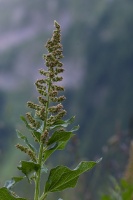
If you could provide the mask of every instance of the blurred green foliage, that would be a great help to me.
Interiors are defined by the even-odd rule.
[[[108,194],[106,194],[102,195],[102,196],[101,200],[131,200],[133,197],[133,185],[128,183],[124,180],[121,179],[119,184],[116,180],[117,179],[115,179],[112,177],[110,178],[111,180],[112,187],[109,186],[107,189],[108,190]]]

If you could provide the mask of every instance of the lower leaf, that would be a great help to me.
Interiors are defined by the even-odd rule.
[[[46,183],[45,189],[45,193],[59,191],[61,191],[65,189],[75,187],[76,184],[80,175],[86,171],[88,171],[92,169],[95,165],[101,161],[101,159],[99,159],[99,160],[95,162],[93,161],[84,161],[82,162],[73,170],[70,169],[65,166],[57,166],[57,167],[52,169],[50,172],[48,179]]]
[[[4,188],[0,188],[0,200],[27,200],[27,199],[13,196],[9,190],[7,188],[3,187]]]

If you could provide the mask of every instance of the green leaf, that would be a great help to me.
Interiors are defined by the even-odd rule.
[[[22,171],[22,173],[24,173],[30,182],[32,176],[34,172],[36,172],[40,169],[40,165],[30,161],[21,161],[21,163],[19,167],[18,165],[18,169]]]
[[[4,186],[5,187],[8,189],[10,189],[17,183],[24,179],[26,177],[12,177],[12,179],[7,181],[6,182]]]
[[[58,128],[66,128],[68,125],[73,123],[75,119],[75,116],[71,117],[70,119],[63,121],[65,120],[57,120],[52,127],[49,128],[52,130]]]
[[[24,141],[30,149],[34,152],[36,151],[33,145],[30,144],[26,136],[22,134],[19,130],[16,130],[18,138],[24,140]]]
[[[55,146],[53,146],[49,149],[44,152],[44,161],[45,161],[49,158],[51,154],[55,152],[56,150],[60,150],[64,149],[66,145],[72,136],[73,136],[75,135],[70,132],[65,132],[67,133],[65,137],[65,134],[61,134],[61,136],[60,134],[61,138],[57,137],[59,136],[58,132],[56,132],[55,135],[53,133],[53,137],[50,138],[49,141],[50,139],[49,145],[55,143],[54,145]],[[56,139],[58,142],[56,142],[55,144]]]
[[[64,142],[59,142],[58,145],[57,150],[63,150],[67,144],[69,142],[67,141],[62,141]],[[72,136],[73,136],[73,135],[72,134]]]
[[[11,192],[6,188],[4,187],[2,188],[0,188],[0,200],[27,200],[24,198],[16,197],[12,196]]]
[[[49,158],[51,154],[55,152],[58,148],[58,143],[55,144],[55,145],[48,150],[45,150],[43,158],[45,162],[48,158]]]
[[[57,132],[54,132],[50,139],[48,141],[47,145],[50,145],[56,142],[65,141],[67,141],[73,136],[75,135],[71,133],[73,132],[59,131],[55,131]]]
[[[67,188],[75,187],[76,184],[80,175],[86,171],[88,171],[94,167],[95,165],[101,161],[101,159],[99,159],[99,160],[95,162],[93,161],[84,161],[82,162],[73,170],[70,169],[65,166],[58,166],[55,168],[51,169],[48,179],[46,183],[45,189],[45,193],[59,191],[61,191]]]

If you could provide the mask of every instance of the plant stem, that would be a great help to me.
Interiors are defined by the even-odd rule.
[[[39,200],[45,200],[47,196],[47,193],[46,193],[42,194],[42,195]]]
[[[37,171],[39,172],[35,175],[37,176],[36,179],[35,189],[35,193],[34,200],[38,200],[40,192],[40,180],[41,172],[41,168]],[[38,163],[41,167],[42,164],[42,160],[43,148],[43,143],[41,143],[40,147],[39,156]]]
[[[35,191],[34,200],[39,200],[40,192],[40,186],[41,170],[42,163],[43,151],[44,143],[42,142],[41,141],[40,146],[38,158],[38,164],[40,165],[40,169],[38,171],[36,175],[35,187]],[[50,100],[49,95],[51,83],[51,79],[49,82],[48,89],[48,97],[46,107],[46,118],[44,122],[44,124],[43,133],[46,129],[47,123],[48,113],[48,109]],[[46,198],[47,194],[46,196],[43,198]]]

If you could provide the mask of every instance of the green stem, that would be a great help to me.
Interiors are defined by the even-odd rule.
[[[41,168],[37,171],[39,172],[35,175],[38,176],[36,178],[35,189],[35,193],[34,200],[38,200],[40,193],[40,180],[41,172]],[[42,164],[42,160],[43,148],[43,143],[41,143],[40,147],[39,156],[38,163],[41,167]]]
[[[47,193],[46,193],[42,194],[42,195],[39,200],[45,200],[47,196]]]
[[[44,143],[42,142],[41,141],[40,146],[38,159],[38,163],[40,166],[40,168],[36,174],[35,189],[35,191],[34,200],[39,200],[40,192],[40,186],[41,170],[42,163],[43,151]],[[50,100],[49,95],[51,83],[51,79],[49,82],[48,89],[48,97],[46,107],[46,118],[44,122],[44,124],[43,133],[46,129],[47,123],[48,113],[48,109]],[[44,198],[45,199],[47,195],[45,195]]]

